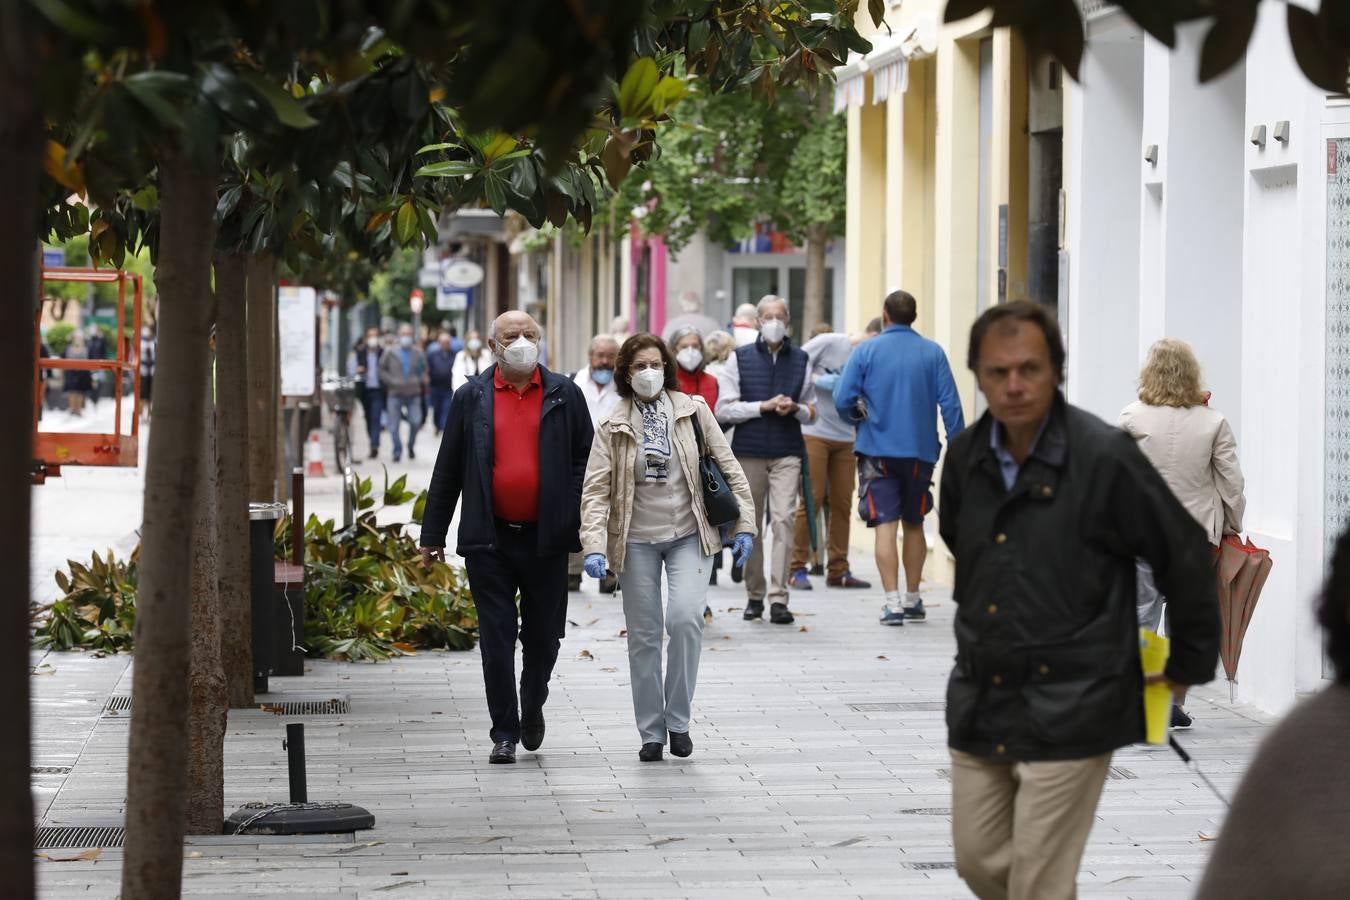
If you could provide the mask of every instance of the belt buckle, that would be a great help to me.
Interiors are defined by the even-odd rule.
[[[507,527],[519,532],[523,530],[523,524],[514,522],[506,522]]]

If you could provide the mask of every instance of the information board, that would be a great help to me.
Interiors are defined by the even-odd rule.
[[[311,397],[316,391],[317,294],[313,287],[283,286],[278,289],[278,329],[280,364],[281,395],[291,397]]]

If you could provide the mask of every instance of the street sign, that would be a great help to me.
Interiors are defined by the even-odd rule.
[[[410,305],[411,311],[415,314],[421,314],[424,304],[424,296],[421,288],[412,290],[410,297]]]
[[[424,288],[435,288],[440,284],[441,278],[441,270],[439,266],[433,265],[420,268],[418,277],[419,287]]]
[[[472,294],[472,289],[457,289],[442,285],[436,295],[436,310],[460,312],[468,308]]]
[[[482,267],[470,260],[461,258],[444,260],[441,272],[443,285],[453,288],[473,288],[482,282],[484,277],[484,271]]]
[[[42,252],[42,265],[45,267],[64,267],[66,264],[64,248],[44,248]]]
[[[317,293],[313,287],[283,286],[277,289],[281,388],[282,396],[311,397],[316,391],[316,377]]]

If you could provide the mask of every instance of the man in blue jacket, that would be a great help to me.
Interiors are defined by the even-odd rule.
[[[884,329],[879,336],[859,346],[850,358],[832,396],[842,419],[858,423],[855,445],[859,471],[859,513],[869,528],[875,528],[875,556],[885,593],[881,623],[901,627],[907,618],[920,621],[926,616],[919,590],[927,549],[923,520],[933,507],[931,490],[933,470],[941,452],[936,421],[940,409],[948,442],[965,427],[960,400],[947,357],[938,344],[919,335],[912,327],[917,315],[916,299],[909,293],[898,289],[885,298],[882,317]],[[906,592],[899,592],[897,535],[902,528]]]
[[[463,556],[479,620],[479,640],[491,726],[491,763],[515,763],[517,741],[532,752],[542,744],[545,730],[543,708],[566,624],[568,553],[580,550],[580,496],[594,430],[584,397],[573,381],[538,364],[541,329],[528,314],[514,310],[497,318],[489,332],[489,346],[497,363],[469,381],[454,394],[429,489],[419,543],[425,565],[443,560],[447,529],[457,504],[461,513],[457,552]],[[523,659],[518,706],[516,697],[515,646],[519,634]]]

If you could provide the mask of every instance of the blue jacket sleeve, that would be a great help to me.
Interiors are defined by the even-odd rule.
[[[855,406],[861,394],[862,384],[867,368],[867,362],[870,356],[864,343],[850,355],[839,380],[836,384],[832,393],[834,404],[839,416],[844,422],[855,423],[862,421]]]
[[[946,354],[938,347],[935,354],[937,396],[948,443],[965,428],[964,419],[959,395]]]

